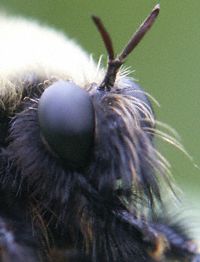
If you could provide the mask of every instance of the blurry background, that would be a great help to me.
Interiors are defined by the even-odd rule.
[[[199,72],[200,66],[200,1],[194,0],[164,0],[159,2],[161,3],[161,13],[156,23],[151,30],[129,58],[126,65],[131,66],[135,69],[133,76],[138,79],[141,86],[158,100],[161,106],[155,108],[158,119],[170,125],[179,133],[182,143],[188,152],[193,158],[193,163],[182,153],[171,146],[161,143],[160,146],[163,153],[170,162],[172,166],[172,170],[178,184],[183,191],[186,205],[185,210],[190,211],[195,217],[200,226],[200,169],[196,168],[194,164],[200,166],[200,76]],[[120,51],[131,35],[157,2],[153,0],[86,0],[82,1],[74,0],[19,0],[1,0],[0,7],[15,15],[21,15],[30,18],[37,19],[43,23],[47,24],[65,32],[72,38],[76,39],[87,51],[93,54],[96,59],[103,53],[105,54],[104,61],[106,61],[106,53],[100,37],[90,19],[91,14],[99,15],[103,20],[112,36],[116,52]]]

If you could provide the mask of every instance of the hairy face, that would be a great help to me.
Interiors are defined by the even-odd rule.
[[[70,147],[68,154],[65,158],[59,148],[61,143],[52,146],[51,141],[44,139],[39,120],[38,111],[39,102],[44,90],[53,84],[61,82],[45,82],[46,85],[36,82],[24,87],[24,94],[22,94],[21,101],[15,110],[15,114],[7,119],[7,128],[4,143],[8,145],[5,149],[3,166],[7,166],[7,172],[13,176],[5,174],[2,177],[5,186],[9,184],[13,186],[17,192],[24,191],[30,196],[43,201],[47,204],[56,202],[60,209],[67,208],[68,199],[73,196],[78,188],[86,196],[89,192],[93,192],[93,197],[100,199],[103,203],[107,199],[115,199],[116,205],[120,204],[121,201],[129,203],[133,201],[134,203],[146,201],[153,205],[155,198],[159,199],[160,195],[156,171],[161,169],[159,157],[155,149],[153,140],[155,123],[154,116],[150,102],[142,89],[128,78],[124,78],[123,88],[114,87],[111,92],[100,91],[94,84],[89,86],[86,90],[92,103],[95,117],[94,126],[89,148],[86,152],[87,156],[87,160],[83,166],[77,166],[70,164],[74,156],[77,162],[76,154],[82,152],[81,141]],[[66,139],[66,143],[75,141],[69,133]],[[61,114],[55,109],[55,116]],[[85,141],[84,129],[82,139]],[[65,118],[64,124],[69,125]],[[35,84],[38,88],[33,88]],[[82,107],[79,110],[83,111]]]

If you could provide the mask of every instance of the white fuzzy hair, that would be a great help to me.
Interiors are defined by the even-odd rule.
[[[0,81],[4,83],[8,80],[16,78],[19,80],[24,78],[29,73],[34,74],[40,77],[48,79],[55,77],[70,80],[83,87],[89,83],[101,83],[103,76],[103,72],[99,70],[92,58],[73,41],[67,38],[63,33],[42,25],[37,22],[17,17],[14,18],[3,14],[4,15],[0,15],[0,26],[1,30],[0,39]]]

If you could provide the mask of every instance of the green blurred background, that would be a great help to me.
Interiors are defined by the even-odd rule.
[[[161,150],[170,162],[172,166],[172,171],[175,176],[177,182],[184,194],[185,203],[185,210],[190,211],[196,218],[200,226],[200,169],[193,164],[200,166],[200,119],[199,115],[200,111],[200,76],[199,72],[200,64],[200,1],[194,0],[164,0],[160,1],[161,7],[161,13],[155,25],[145,38],[128,59],[127,64],[135,69],[133,76],[138,79],[141,86],[158,100],[161,106],[155,108],[158,119],[168,124],[177,130],[181,138],[181,140],[188,153],[193,157],[194,161],[190,161],[186,156],[171,146],[161,143]],[[11,13],[25,16],[29,18],[37,19],[44,23],[66,32],[70,37],[75,39],[89,52],[93,54],[96,59],[103,53],[105,54],[105,50],[98,34],[90,19],[91,14],[99,15],[103,20],[112,36],[115,48],[119,52],[137,27],[158,1],[148,0],[50,0],[1,0],[0,7]]]

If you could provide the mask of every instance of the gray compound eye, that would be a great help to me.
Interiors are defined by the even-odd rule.
[[[136,83],[129,79],[125,79],[127,80],[124,80],[124,84],[128,87],[123,90],[123,94],[132,96],[133,97],[137,99],[139,103],[145,107],[149,112],[152,116],[153,119],[155,119],[154,111],[150,101],[145,93],[145,91]],[[141,117],[141,125],[144,129],[146,128],[150,128],[154,127],[155,123],[156,122],[149,121],[146,118],[145,113],[142,112],[142,109],[140,113]]]
[[[38,109],[39,124],[41,129],[41,133],[43,138],[47,143],[51,150],[57,154],[61,160],[63,160],[69,167],[76,168],[81,168],[87,165],[89,159],[94,138],[95,118],[93,105],[89,94],[83,89],[71,82],[67,81],[57,81],[46,89],[43,93],[40,99]]]
[[[128,88],[124,88],[122,93],[126,95],[129,95],[136,98],[139,102],[140,100],[142,104],[147,105],[145,106],[149,108],[149,110],[153,112],[153,109],[150,101],[147,96],[145,92],[140,86],[140,85],[133,81],[128,78],[127,79],[123,79],[123,84]]]

